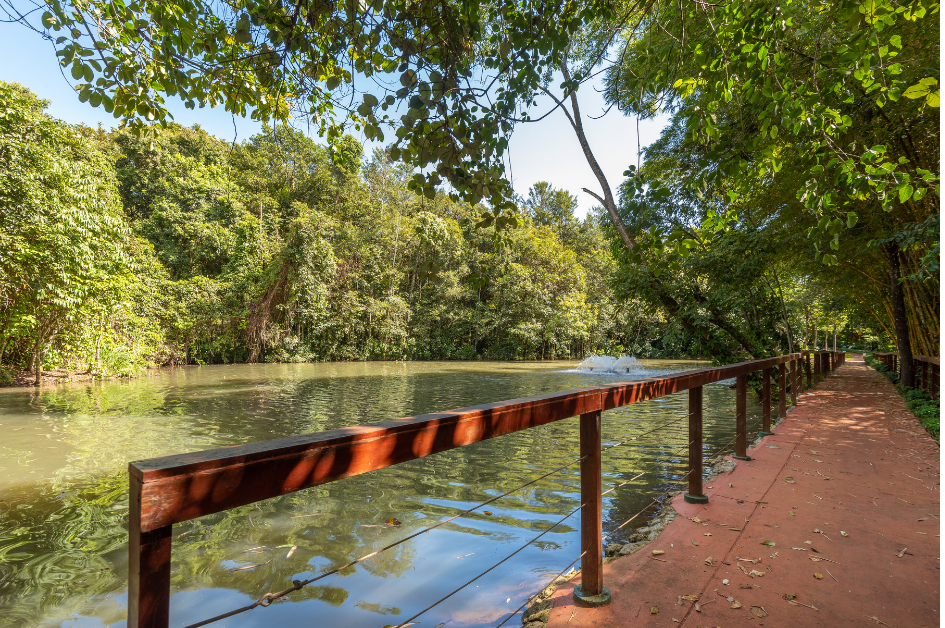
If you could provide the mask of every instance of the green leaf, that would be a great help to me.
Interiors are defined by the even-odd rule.
[[[918,99],[927,96],[930,92],[929,86],[921,83],[919,83],[908,87],[902,95],[911,99]]]
[[[899,199],[902,204],[912,197],[914,190],[913,185],[906,185],[899,188]]]
[[[856,214],[852,212],[847,213],[847,228],[853,228],[857,224],[858,218]]]

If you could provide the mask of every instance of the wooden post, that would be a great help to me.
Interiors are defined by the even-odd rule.
[[[771,435],[771,390],[771,383],[772,369],[769,367],[762,371],[763,388],[762,392],[763,412],[763,425],[760,431],[761,436]]]
[[[799,388],[800,384],[800,380],[798,364],[799,360],[796,358],[791,361],[791,393],[792,405],[796,406],[798,401]]]
[[[779,404],[779,420],[783,420],[787,415],[787,398],[786,375],[786,365],[782,363],[778,365]]]
[[[129,475],[129,575],[127,628],[169,628],[169,611],[172,529],[170,525],[146,532],[141,532],[141,477],[131,468]]]
[[[814,352],[813,358],[814,368],[814,381],[818,382],[820,381],[822,361],[821,360],[821,354]]]
[[[813,385],[813,377],[811,365],[811,356],[809,352],[804,352],[804,368],[806,373],[807,379],[807,388],[811,388]]]
[[[703,386],[689,388],[689,475],[688,479],[689,489],[684,496],[685,501],[691,503],[708,503],[708,497],[703,494],[703,486],[702,470],[703,462]]]
[[[603,585],[602,516],[601,444],[601,410],[580,414],[580,451],[582,458],[580,466],[581,478],[581,500],[583,505],[581,511],[581,574],[582,582],[572,591],[575,602],[583,606],[603,606],[610,603],[610,593]]]
[[[736,450],[733,458],[741,460],[752,460],[747,454],[747,375],[738,375],[736,379]]]

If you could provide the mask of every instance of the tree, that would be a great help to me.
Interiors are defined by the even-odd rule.
[[[90,131],[80,132],[44,114],[47,104],[18,84],[0,83],[0,269],[0,288],[4,296],[2,343],[19,339],[28,343],[29,363],[39,384],[48,347],[67,324],[79,321],[94,303],[116,303],[121,297],[121,286],[132,281],[127,251],[129,231],[123,219],[113,168]]]

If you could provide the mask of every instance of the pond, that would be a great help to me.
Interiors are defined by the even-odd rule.
[[[158,371],[140,379],[29,389],[0,390],[0,626],[124,626],[127,601],[127,465],[129,461],[317,431],[628,379],[628,374],[576,371],[574,362],[509,363],[481,362],[354,363],[203,366]],[[184,626],[251,603],[262,596],[346,563],[570,462],[578,453],[578,419],[574,418],[174,526],[171,626]],[[316,617],[320,625],[378,628],[401,623],[525,544],[579,505],[579,468],[573,465],[492,504],[292,594],[286,600],[217,622],[216,626],[308,625]],[[604,453],[604,490],[644,473],[604,498],[604,527],[607,534],[673,486],[686,471],[686,392],[603,413],[603,443],[617,443],[680,418],[679,422]],[[418,628],[495,626],[579,555],[579,514],[575,514],[494,570],[416,619]],[[734,432],[734,392],[727,381],[705,387],[705,456],[730,447]],[[630,379],[699,368],[704,362],[643,360]],[[624,539],[656,512],[653,508],[616,533],[612,540]],[[761,406],[749,403],[749,432],[758,430]]]

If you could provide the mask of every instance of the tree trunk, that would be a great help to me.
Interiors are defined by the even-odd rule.
[[[914,387],[913,357],[909,333],[909,328],[905,304],[898,245],[885,243],[884,248],[886,253],[890,278],[890,297],[896,336],[896,342],[900,358],[901,368],[901,377],[900,382],[903,386]]]
[[[837,350],[837,333],[836,318],[836,314],[834,315],[833,324],[833,351],[836,352]]]

